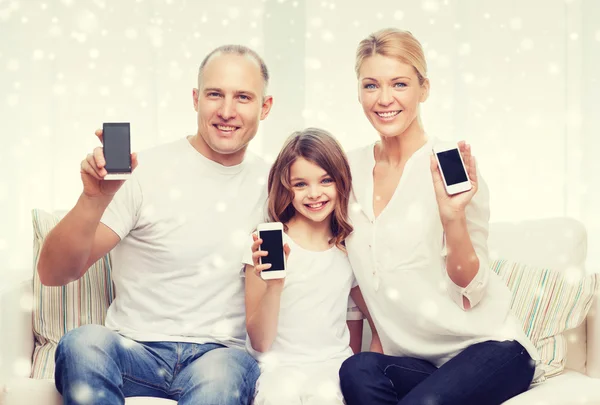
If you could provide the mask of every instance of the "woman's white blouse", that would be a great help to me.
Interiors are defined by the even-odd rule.
[[[439,214],[430,168],[430,157],[435,139],[430,139],[407,162],[397,188],[387,205],[376,219],[373,210],[373,169],[375,165],[373,144],[348,154],[353,178],[353,192],[350,199],[349,216],[355,230],[346,241],[350,261],[361,290],[379,333],[384,351],[388,355],[420,357],[439,367],[470,345],[488,340],[516,340],[525,347],[533,359],[538,360],[538,353],[509,310],[510,292],[503,282],[489,267],[487,244],[489,212],[489,196],[487,186],[478,173],[479,188],[466,209],[467,228],[480,263],[478,274],[465,289],[453,283],[446,271],[444,233]],[[462,302],[463,294],[470,300],[472,308],[465,312]]]

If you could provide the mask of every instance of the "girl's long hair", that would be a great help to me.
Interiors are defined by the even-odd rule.
[[[270,170],[268,181],[268,208],[269,220],[273,222],[282,222],[286,231],[287,224],[295,215],[296,211],[292,204],[294,193],[290,180],[290,169],[293,163],[300,157],[315,164],[324,170],[333,178],[337,192],[337,202],[331,217],[331,229],[333,237],[329,242],[345,252],[345,239],[354,230],[348,221],[348,206],[352,183],[350,168],[345,154],[340,144],[331,134],[324,130],[316,128],[308,128],[302,131],[294,132],[287,140]]]

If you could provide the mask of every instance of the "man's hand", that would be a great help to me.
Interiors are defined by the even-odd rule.
[[[89,197],[107,197],[112,198],[126,180],[104,180],[104,177],[108,174],[105,168],[106,163],[103,152],[103,147],[98,147],[82,161],[80,171],[84,189],[83,194]],[[137,167],[138,162],[136,153],[131,153],[132,171]],[[102,143],[102,129],[97,129],[95,133]]]

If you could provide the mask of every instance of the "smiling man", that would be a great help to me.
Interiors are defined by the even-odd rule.
[[[273,99],[266,95],[268,71],[261,58],[249,48],[232,45],[218,48],[209,54],[200,66],[197,89],[193,90],[193,102],[198,118],[197,134],[143,152],[132,156],[133,175],[127,181],[107,181],[102,148],[96,148],[81,164],[83,191],[76,205],[46,238],[38,265],[40,280],[47,285],[63,285],[81,277],[93,263],[110,251],[116,296],[108,311],[105,326],[86,325],[69,332],[59,343],[56,356],[56,386],[67,404],[78,404],[82,392],[88,393],[85,404],[123,404],[126,396],[150,396],[174,399],[181,405],[202,404],[245,405],[251,402],[259,370],[255,360],[245,352],[244,301],[241,257],[247,236],[263,218],[266,189],[264,184],[269,167],[264,161],[246,151],[262,120],[269,114]],[[102,131],[95,133],[102,140]]]

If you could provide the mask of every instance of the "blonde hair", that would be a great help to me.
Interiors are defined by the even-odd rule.
[[[287,231],[287,223],[295,216],[296,211],[292,203],[294,196],[293,188],[290,182],[290,172],[292,164],[299,158],[303,158],[322,168],[333,179],[337,192],[337,202],[330,220],[330,227],[333,237],[329,242],[336,245],[340,250],[345,251],[345,239],[352,232],[353,228],[348,221],[348,206],[350,197],[352,181],[350,168],[345,154],[339,142],[327,131],[316,128],[308,128],[302,131],[294,132],[286,141],[276,160],[271,168],[268,179],[268,213],[270,222],[282,222]]]
[[[427,77],[427,66],[422,47],[420,43],[410,32],[393,28],[388,28],[373,33],[359,43],[356,54],[355,72],[358,78],[360,69],[365,59],[372,56],[377,55],[394,58],[413,67],[419,80],[419,84],[422,85]]]

